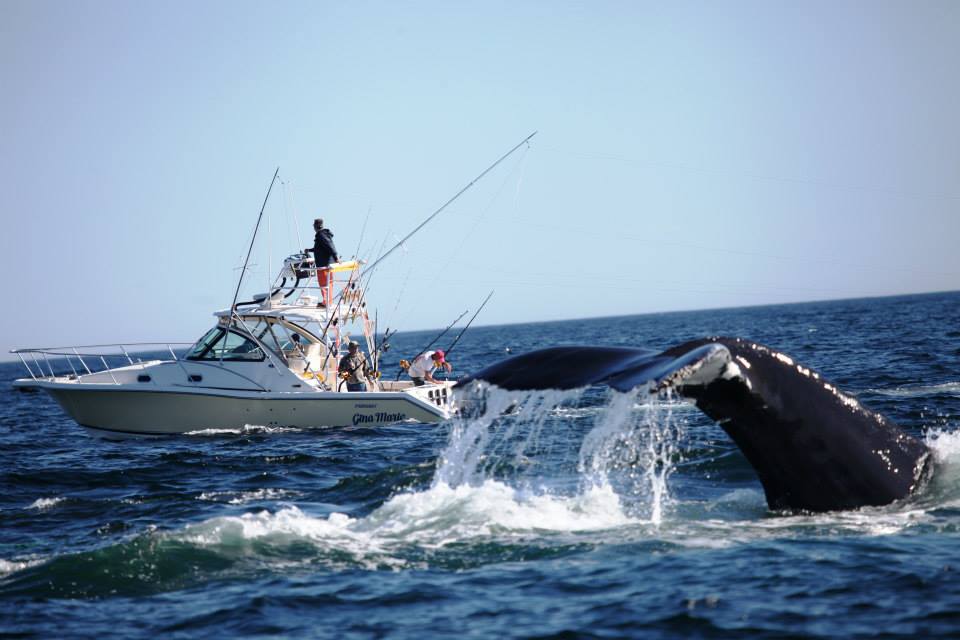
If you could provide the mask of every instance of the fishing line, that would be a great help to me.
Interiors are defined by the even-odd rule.
[[[638,160],[622,156],[600,152],[571,152],[557,147],[541,146],[545,151],[586,160],[609,161],[638,166],[653,166],[684,171],[718,175],[725,178],[734,177],[744,179],[823,187],[836,190],[856,191],[908,198],[940,200],[960,200],[960,196],[951,194],[936,194],[904,191],[868,185],[853,185],[812,178],[800,178],[767,174],[759,174],[743,171],[737,171],[654,160]]]
[[[394,251],[412,237],[431,221],[446,209],[461,196],[502,162],[525,144],[529,146],[529,141],[538,133],[535,131],[529,135],[500,157],[429,216],[410,232],[393,247],[389,250],[380,258],[368,267],[365,272],[373,271],[376,267]]]
[[[514,199],[514,212],[519,211],[519,201],[521,188],[525,175],[526,160],[529,150],[529,146],[520,159],[520,176],[517,181]]]
[[[396,317],[402,299],[413,270],[411,266],[407,271],[403,281],[393,309],[389,318],[388,324],[395,326],[398,326],[391,321]],[[403,323],[397,323],[401,325]]]
[[[281,180],[283,210],[288,242],[293,243],[294,235],[291,229],[291,214],[290,209],[288,183],[285,181]],[[301,249],[302,246],[298,241],[296,245],[298,253]],[[296,233],[299,234],[299,228]]]
[[[370,216],[372,211],[372,203],[368,205],[367,215],[366,215],[357,244],[357,248],[354,256],[358,261],[360,258],[360,251],[362,243]]]
[[[293,184],[291,183],[291,188],[289,192],[290,204],[290,210],[293,220],[293,225],[296,232],[298,252],[303,247],[298,216],[297,215],[297,209],[293,194]]]
[[[481,209],[479,214],[473,224],[467,232],[462,238],[459,245],[449,254],[447,259],[442,266],[440,271],[445,272],[456,256],[462,255],[463,249],[467,242],[499,199],[508,184],[522,165],[524,160],[529,152],[529,146],[523,152],[517,162],[504,178],[499,187],[488,202],[486,206]]]
[[[660,239],[652,240],[647,237],[634,235],[617,231],[617,238],[656,247],[672,246],[687,249],[693,249],[699,252],[711,252],[739,256],[753,257],[791,262],[803,265],[814,263],[860,269],[874,274],[878,268],[911,275],[956,277],[957,273],[922,271],[900,267],[892,267],[887,264],[875,265],[847,262],[840,259],[818,256],[789,256],[721,247],[714,245],[703,245],[692,243]],[[590,228],[565,225],[565,228],[575,232],[580,236],[589,236],[599,238],[609,243],[609,235]],[[516,218],[511,223],[544,229],[556,229],[553,225]]]
[[[486,216],[493,208],[511,181],[517,173],[518,169],[523,166],[524,160],[529,152],[529,145],[523,152],[520,157],[503,179],[499,187],[484,207],[480,208],[480,212],[470,228],[463,236],[459,244],[451,251],[440,265],[432,270],[432,276],[427,282],[426,291],[436,291],[443,275],[449,272],[449,268],[457,256],[463,255],[463,250],[468,241],[474,234]],[[413,309],[408,308],[405,314],[401,317],[396,326],[403,326]]]
[[[475,320],[494,294],[494,290],[490,292],[462,330],[458,334],[453,341],[447,348],[444,355],[449,355]]]

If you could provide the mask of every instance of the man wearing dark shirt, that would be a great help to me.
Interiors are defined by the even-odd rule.
[[[348,353],[341,358],[338,367],[338,371],[343,379],[345,380],[348,391],[353,392],[368,390],[366,385],[370,370],[369,365],[363,353],[359,351],[359,346],[357,342],[350,342],[348,346]]]
[[[319,306],[327,306],[329,302],[328,278],[329,274],[329,265],[340,260],[333,241],[333,233],[328,229],[324,228],[322,219],[318,218],[314,221],[315,238],[313,248],[305,251],[313,253],[318,279],[323,301]]]

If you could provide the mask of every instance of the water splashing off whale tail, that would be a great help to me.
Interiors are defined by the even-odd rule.
[[[682,456],[681,444],[684,436],[684,421],[673,414],[672,394],[665,394],[663,401],[657,396],[649,397],[648,390],[637,388],[628,393],[614,394],[607,410],[595,427],[585,437],[579,451],[578,469],[583,484],[601,487],[614,484],[621,495],[641,496],[644,511],[643,516],[654,525],[660,525],[664,517],[664,509],[672,503],[667,481]]]
[[[432,488],[481,487],[490,482],[506,484],[525,495],[545,497],[562,503],[585,500],[590,496],[610,496],[617,501],[617,509],[629,520],[641,520],[659,526],[672,500],[666,483],[681,456],[683,421],[674,415],[672,405],[638,389],[627,393],[589,392],[585,390],[507,391],[478,382],[460,390],[458,399],[466,409],[452,423],[449,443],[439,459]]]
[[[662,352],[641,349],[596,347],[556,347],[535,351],[498,362],[461,382],[460,387],[481,380],[507,390],[575,389],[604,384],[624,394],[643,388],[647,393],[673,391],[690,400],[724,429],[755,469],[764,489],[769,508],[777,510],[825,511],[884,505],[907,497],[928,480],[934,463],[929,448],[882,416],[871,411],[808,368],[794,362],[792,358],[767,347],[737,338],[707,338],[682,344]]]

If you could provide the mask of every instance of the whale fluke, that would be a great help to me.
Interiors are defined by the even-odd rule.
[[[817,512],[883,505],[905,498],[926,481],[934,464],[928,447],[879,414],[869,410],[811,370],[768,347],[737,338],[715,337],[688,342],[661,352],[643,349],[600,347],[552,347],[504,359],[459,382],[458,387],[480,379],[507,390],[567,389],[604,384],[622,392],[646,385],[654,392],[670,388],[695,402],[697,407],[717,422],[734,441],[758,474],[770,509]]]

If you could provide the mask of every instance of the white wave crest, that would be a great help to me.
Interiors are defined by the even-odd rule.
[[[236,505],[244,504],[249,502],[261,500],[280,500],[298,496],[303,494],[299,491],[270,488],[264,488],[251,491],[244,491],[240,492],[232,491],[221,491],[203,492],[196,499],[201,501],[220,502]]]
[[[280,546],[307,541],[326,553],[342,551],[361,563],[406,566],[404,550],[412,546],[422,549],[441,549],[448,545],[490,538],[507,539],[547,533],[575,533],[614,529],[637,522],[625,514],[616,495],[610,487],[595,487],[581,495],[570,497],[525,492],[491,480],[478,486],[438,484],[425,491],[396,495],[366,517],[356,519],[338,512],[321,518],[308,515],[295,506],[284,507],[275,512],[263,511],[236,516],[218,517],[186,528],[173,536],[195,545],[241,550],[253,541]]]
[[[438,484],[423,492],[402,494],[396,496],[357,524],[360,529],[380,534],[397,535],[427,546],[441,546],[449,542],[493,535],[523,533],[539,531],[566,532],[596,531],[618,527],[635,522],[623,512],[618,495],[608,486],[598,486],[576,496],[559,496],[518,489],[494,480],[488,480],[479,486]]]
[[[21,560],[7,560],[0,558],[0,578],[5,577],[8,575],[39,564],[45,560],[38,558],[33,558]]]
[[[243,435],[246,434],[269,434],[295,432],[299,432],[303,429],[296,427],[266,426],[261,425],[244,425],[244,428],[211,428],[185,432],[184,435],[193,436]]]
[[[33,509],[42,511],[52,508],[66,499],[63,497],[54,497],[52,498],[39,498],[27,507],[27,509]]]
[[[891,397],[906,398],[920,397],[934,395],[960,395],[960,382],[949,382],[945,383],[932,385],[912,385],[888,389],[869,389],[870,392]]]
[[[939,429],[930,429],[925,436],[925,442],[933,452],[938,462],[948,464],[952,462],[956,463],[960,463],[960,431],[946,431]]]

